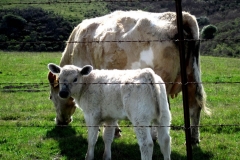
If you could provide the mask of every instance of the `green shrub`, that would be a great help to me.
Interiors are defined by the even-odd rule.
[[[11,27],[16,28],[23,29],[24,27],[27,23],[27,21],[22,17],[18,15],[10,14],[6,14],[8,15],[3,16],[2,24],[3,26],[8,28]]]
[[[206,25],[208,26],[204,26],[201,32],[201,35],[203,39],[213,39],[217,31],[217,27],[213,25]]]
[[[209,25],[210,24],[209,19],[209,18],[205,16],[200,16],[202,17],[197,18],[198,25],[201,26]]]
[[[64,43],[55,44],[48,42],[57,41],[63,41],[63,42],[67,40],[73,28],[73,24],[53,12],[49,11],[45,11],[41,8],[27,7],[29,8],[21,9],[14,8],[12,9],[0,10],[0,42],[6,42],[5,45],[0,44],[0,50],[23,51],[60,51],[65,47]],[[22,43],[16,46],[19,42],[44,42],[40,44],[39,43],[35,44],[31,43]],[[16,44],[12,44],[13,40]],[[9,40],[11,43],[7,43]]]

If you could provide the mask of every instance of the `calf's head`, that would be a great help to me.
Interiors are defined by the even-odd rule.
[[[82,68],[77,67],[73,65],[67,65],[63,67],[61,67],[55,64],[50,63],[49,65],[48,63],[48,67],[51,73],[56,76],[56,75],[58,76],[59,86],[59,91],[58,96],[62,99],[69,99],[71,96],[80,91],[83,81],[83,76],[89,75],[93,68],[91,67],[93,66],[87,65]]]

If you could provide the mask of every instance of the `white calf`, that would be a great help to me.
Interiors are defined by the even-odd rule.
[[[85,120],[88,127],[88,150],[86,156],[86,160],[92,160],[94,157],[94,147],[98,137],[98,128],[103,122],[106,126],[103,134],[103,138],[105,145],[103,159],[111,159],[111,144],[113,140],[115,127],[118,120],[128,118],[133,124],[137,137],[141,153],[141,159],[148,160],[152,159],[153,147],[153,142],[151,136],[150,129],[151,121],[155,125],[157,125],[158,140],[164,159],[170,159],[171,147],[171,139],[169,134],[171,117],[167,100],[166,89],[162,79],[149,68],[140,70],[93,70],[91,66],[87,65],[82,68],[77,67],[73,65],[67,65],[62,68],[54,64],[49,64],[48,67],[52,73],[59,76],[59,81],[60,87],[59,96],[62,98],[69,98],[70,96],[74,98],[76,103],[83,111]]]

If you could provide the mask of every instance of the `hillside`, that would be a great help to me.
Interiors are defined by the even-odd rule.
[[[126,1],[122,2],[118,1],[110,2],[105,2],[89,1],[91,2],[77,0],[73,1],[61,0],[57,1],[52,0],[46,1],[42,0],[36,1],[38,2],[27,0],[3,0],[0,4],[1,8],[0,13],[4,10],[5,12],[11,8],[15,10],[15,8],[22,10],[27,8],[31,6],[35,8],[41,8],[47,13],[51,13],[63,22],[70,24],[67,26],[65,26],[64,32],[64,36],[54,40],[61,41],[66,41],[73,27],[79,23],[84,19],[103,15],[115,10],[134,10],[139,9],[147,11],[154,12],[175,11],[175,2],[170,0],[156,1]],[[189,12],[197,17],[200,29],[205,26],[210,24],[217,27],[217,32],[212,40],[208,41],[202,41],[201,55],[206,55],[223,56],[240,57],[239,41],[240,37],[240,32],[239,28],[240,20],[238,17],[240,17],[240,13],[238,10],[240,7],[240,0],[233,0],[229,1],[225,0],[221,1],[215,0],[199,0],[195,1],[189,0],[183,0],[182,4],[183,10]],[[62,50],[64,46],[62,43],[61,47],[55,47],[55,50]],[[5,14],[1,14],[0,24],[2,24],[3,16]],[[6,37],[2,38],[0,35],[0,41],[6,41]],[[12,38],[7,37],[7,41],[12,41]],[[45,33],[37,33],[44,37]],[[2,48],[0,45],[0,49],[9,50],[8,48]],[[10,49],[19,48],[17,47],[10,47]],[[51,50],[46,49],[47,52]],[[23,4],[19,4],[20,1]],[[40,15],[35,17],[41,17]],[[2,34],[6,32],[2,32]]]
[[[63,51],[65,44],[73,28],[84,19],[94,17],[105,14],[109,11],[106,8],[104,3],[79,3],[63,3],[64,1],[60,3],[53,3],[53,1],[39,0],[40,1],[22,0],[1,0],[0,5],[0,50],[9,51]]]

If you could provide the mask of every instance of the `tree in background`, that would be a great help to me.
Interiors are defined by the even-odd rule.
[[[206,25],[208,26],[204,26],[201,32],[201,35],[203,39],[213,39],[217,31],[217,27],[213,25]]]
[[[198,25],[201,26],[209,25],[210,23],[209,18],[205,16],[200,16],[202,17],[197,18]]]
[[[28,7],[29,8],[21,9],[14,8],[12,9],[0,10],[0,50],[17,51],[62,51],[65,46],[65,42],[67,39],[73,28],[73,24],[62,17],[52,12],[46,11],[40,8]]]

